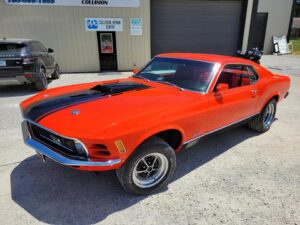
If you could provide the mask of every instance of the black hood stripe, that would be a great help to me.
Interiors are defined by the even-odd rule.
[[[109,84],[103,85],[98,85],[88,90],[77,92],[67,94],[52,98],[46,99],[45,100],[31,105],[24,110],[23,113],[24,118],[38,122],[45,117],[53,113],[66,108],[73,106],[100,99],[109,96],[113,95],[120,94],[127,91],[140,90],[145,89],[151,87],[141,83],[131,82],[120,82],[118,83]]]

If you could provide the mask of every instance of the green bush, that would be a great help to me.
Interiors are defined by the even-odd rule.
[[[299,54],[300,56],[300,39],[296,39],[298,40],[291,40],[293,44],[294,54]]]

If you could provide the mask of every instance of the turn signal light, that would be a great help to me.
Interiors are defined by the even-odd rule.
[[[116,143],[115,144],[120,154],[122,154],[126,152],[126,149],[122,141],[123,140],[118,140],[114,142]]]

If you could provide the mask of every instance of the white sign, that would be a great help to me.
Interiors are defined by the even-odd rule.
[[[137,36],[138,35],[142,35],[142,18],[131,18],[130,21],[130,25],[131,35]]]
[[[119,18],[86,18],[85,21],[85,26],[87,31],[123,31],[123,19]]]
[[[79,6],[100,7],[140,7],[140,0],[5,0],[5,3],[9,5],[33,5],[38,6],[36,5],[55,6]]]

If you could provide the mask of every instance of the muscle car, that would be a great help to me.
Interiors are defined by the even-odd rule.
[[[173,53],[157,55],[145,66],[129,78],[73,85],[46,90],[24,101],[20,105],[24,119],[22,126],[23,134],[25,143],[34,149],[44,160],[49,159],[78,170],[94,171],[115,170],[119,181],[126,191],[135,194],[151,194],[167,186],[176,168],[176,153],[183,149],[196,144],[204,137],[228,127],[239,124],[248,123],[250,128],[260,132],[264,132],[270,129],[275,116],[277,103],[288,95],[290,84],[290,77],[274,74],[263,67],[249,60],[226,56],[184,53]]]

